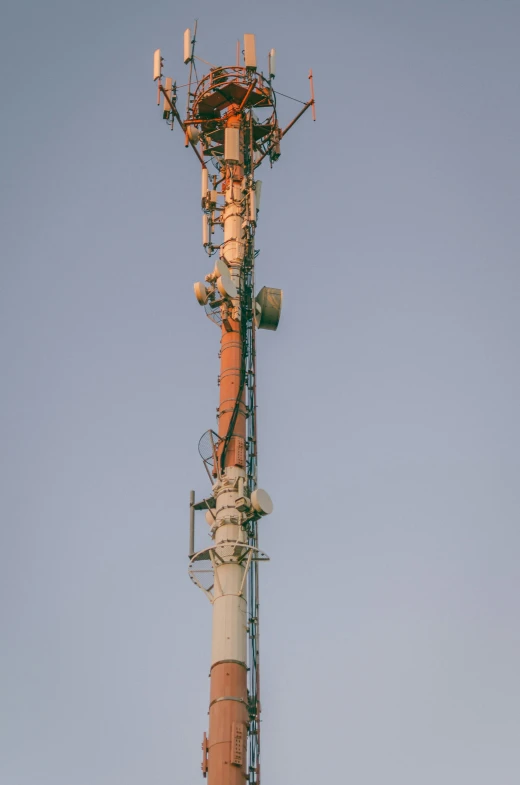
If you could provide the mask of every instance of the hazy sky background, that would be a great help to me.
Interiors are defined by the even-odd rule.
[[[200,744],[207,722],[211,606],[187,578],[188,491],[209,491],[196,442],[215,421],[218,332],[196,303],[191,285],[210,270],[200,240],[200,176],[196,158],[162,122],[152,79],[152,52],[162,47],[167,73],[184,82],[181,33],[199,17],[198,55],[215,64],[234,63],[236,38],[254,31],[261,63],[273,45],[278,50],[277,90],[307,99],[309,66],[315,73],[318,123],[305,116],[283,141],[282,156],[272,171],[264,165],[257,283],[284,288],[284,310],[279,332],[258,335],[260,483],[273,497],[276,512],[261,524],[261,545],[273,560],[262,568],[263,785],[440,785],[517,785],[520,774],[519,372],[520,4],[503,0],[357,0],[341,2],[180,2],[123,0],[4,0],[0,38],[2,101],[0,192],[2,208],[0,317],[1,401],[0,413],[1,603],[0,785],[189,785],[202,782]],[[290,120],[299,105],[284,101],[281,119]],[[197,541],[208,545],[202,519]]]

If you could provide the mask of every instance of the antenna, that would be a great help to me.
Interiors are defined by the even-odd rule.
[[[270,50],[268,57],[268,64],[269,78],[272,79],[276,76],[276,51],[274,48]]]
[[[310,103],[312,107],[312,113],[313,121],[317,120],[316,119],[315,102],[314,91],[313,74],[312,69],[309,72],[310,92],[311,98]]]
[[[172,101],[173,95],[173,91],[172,78],[168,76],[165,80],[164,92],[163,109],[163,119],[169,120],[171,112]]]
[[[184,33],[184,65],[191,61],[192,55],[192,48],[191,33],[190,28],[187,28]]]
[[[163,59],[161,56],[161,50],[157,49],[154,53],[153,68],[153,77],[154,81],[160,80],[162,76],[162,69]]]
[[[203,167],[201,171],[202,174],[201,193],[202,208],[204,209],[207,199],[209,188],[209,180],[208,171],[207,167]]]
[[[153,66],[153,80],[158,82],[157,99],[157,103],[159,106],[160,102],[161,83],[162,71],[163,59],[161,56],[161,50],[157,49],[154,53]]]
[[[267,78],[257,68],[255,35],[244,34],[244,59],[241,63],[239,40],[235,65],[214,67],[199,80],[194,65],[197,21],[192,34],[189,28],[184,33],[183,61],[189,68],[185,118],[181,118],[177,105],[177,86],[169,76],[161,85],[163,60],[159,49],[154,53],[154,79],[163,95],[163,118],[172,124],[175,117],[183,134],[186,147],[192,148],[201,166],[202,243],[207,256],[214,257],[209,270],[194,286],[195,298],[213,324],[218,326],[220,345],[219,400],[216,431],[207,427],[199,441],[199,452],[210,484],[206,496],[197,502],[190,491],[189,576],[212,603],[213,624],[210,679],[209,732],[202,741],[202,774],[209,777],[209,785],[260,785],[261,722],[259,636],[259,564],[269,558],[259,547],[259,533],[273,507],[269,494],[258,486],[256,367],[256,330],[276,331],[281,319],[283,290],[265,285],[256,292],[256,249],[262,182],[256,179],[256,171],[266,157],[272,166],[280,157],[282,140],[306,110],[315,105],[313,77],[309,74],[311,97],[283,130],[279,120],[276,94],[271,84],[276,72],[276,50],[269,50]],[[203,512],[211,544],[203,550],[195,551],[195,512]]]
[[[256,49],[255,36],[252,34],[244,34],[244,56],[246,68],[251,71],[255,71],[257,66],[256,61]]]

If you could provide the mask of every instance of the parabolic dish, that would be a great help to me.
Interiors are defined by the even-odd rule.
[[[229,269],[227,263],[223,259],[219,258],[215,263],[214,274],[215,276],[219,277],[223,274],[229,274]]]
[[[273,512],[273,504],[269,494],[265,490],[258,488],[253,491],[251,495],[251,503],[256,512],[257,512],[261,515],[267,515]]]
[[[257,326],[261,329],[276,330],[280,319],[282,307],[283,292],[279,289],[271,287],[263,287],[257,295],[255,299],[261,310],[259,316],[255,313]]]
[[[227,297],[232,299],[237,297],[238,292],[236,286],[227,272],[222,274],[221,274],[217,281],[217,287],[222,297]]]
[[[195,282],[194,285],[194,290],[196,298],[199,304],[203,306],[207,303],[208,299],[208,293],[205,284],[202,282]]]

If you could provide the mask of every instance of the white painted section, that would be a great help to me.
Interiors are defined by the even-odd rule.
[[[247,656],[247,604],[245,594],[245,564],[230,563],[216,566],[215,577],[213,607],[212,664],[224,659],[230,659],[245,663]],[[217,530],[218,535],[223,533],[222,529],[228,530],[232,527],[225,526]]]
[[[213,603],[213,623],[211,664],[228,659],[246,663],[247,657],[247,604],[245,599],[232,595],[226,595],[215,599]],[[240,568],[235,568],[237,572],[244,573]]]
[[[245,249],[243,224],[245,208],[246,207],[241,183],[236,183],[226,189],[225,196],[226,202],[223,214],[224,238],[221,253],[226,262],[232,267],[237,265],[241,266],[244,257]],[[238,286],[239,271],[230,270],[231,274],[234,279]]]
[[[232,481],[237,481],[239,477],[245,477],[245,471],[243,468],[236,466],[231,466],[226,468],[225,473],[225,479]],[[214,491],[219,491],[216,485],[212,487]]]
[[[227,659],[234,660],[245,663],[247,658],[247,610],[245,574],[246,562],[240,563],[235,562],[221,564],[216,567],[215,574],[213,608],[212,663]],[[241,525],[241,515],[234,505],[242,490],[245,470],[239,467],[228,467],[225,471],[222,483],[214,487],[216,498],[216,521],[221,524],[215,529],[214,540],[216,546],[220,543],[230,545],[237,542],[247,543],[247,537]]]

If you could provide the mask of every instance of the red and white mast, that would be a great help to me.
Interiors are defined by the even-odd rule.
[[[213,613],[208,734],[204,733],[202,770],[210,785],[260,784],[260,746],[258,562],[268,558],[258,547],[258,521],[273,510],[268,494],[257,487],[257,464],[255,338],[256,328],[276,330],[281,313],[282,291],[265,287],[255,296],[255,235],[262,185],[256,178],[256,169],[267,156],[272,164],[280,155],[280,140],[297,119],[314,103],[311,79],[311,98],[284,131],[279,127],[273,81],[275,74],[275,51],[270,51],[266,76],[257,69],[255,39],[250,33],[244,36],[244,64],[215,68],[192,86],[196,26],[194,36],[188,29],[184,35],[184,62],[190,66],[186,116],[183,121],[177,108],[177,89],[171,78],[163,80],[161,51],[154,53],[154,78],[158,85],[158,98],[163,97],[163,118],[173,126],[176,120],[184,134],[186,148],[191,145],[202,167],[203,246],[210,257],[214,257],[211,271],[194,287],[197,300],[221,330],[218,427],[203,434],[198,447],[211,483],[211,494],[197,503],[193,491],[190,498],[190,576],[212,602]],[[194,553],[194,522],[196,510],[204,510],[212,545]],[[221,229],[220,242],[214,242],[214,237]]]

